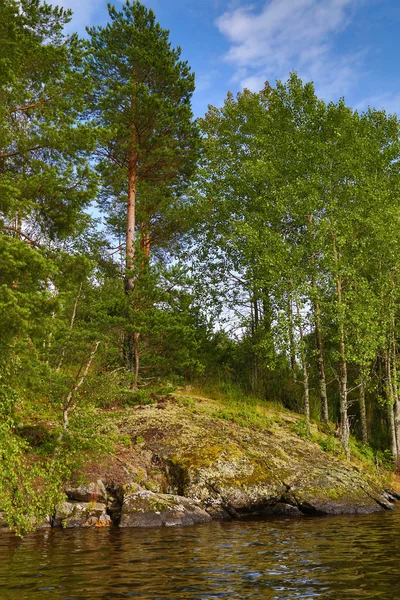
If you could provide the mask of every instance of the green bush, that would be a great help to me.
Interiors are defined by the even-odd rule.
[[[156,401],[150,390],[141,390],[123,390],[120,395],[122,402],[122,406],[141,406],[155,404]]]
[[[313,441],[314,441],[319,444],[319,445],[324,452],[334,453],[338,453],[338,449],[336,440],[332,437],[328,436],[324,437],[325,436],[315,435],[317,436],[312,436]]]
[[[307,437],[308,433],[307,432],[307,424],[305,419],[300,419],[293,423],[290,428],[293,432],[300,437],[303,438]]]
[[[16,404],[18,399],[18,394],[13,390],[7,386],[3,385],[0,388],[0,417],[3,421],[11,419],[14,417]]]

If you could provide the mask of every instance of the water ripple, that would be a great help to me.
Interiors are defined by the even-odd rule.
[[[215,522],[193,528],[167,528],[148,530],[45,530],[20,540],[8,534],[0,535],[0,600],[54,599],[71,600],[130,598],[153,600],[219,600],[253,599],[278,600],[305,599],[349,600],[390,599],[400,596],[400,509],[393,512],[367,516],[267,520],[223,523]]]

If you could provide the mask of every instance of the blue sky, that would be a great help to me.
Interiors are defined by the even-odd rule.
[[[234,93],[245,87],[257,92],[267,79],[273,86],[276,79],[286,79],[291,70],[296,70],[303,80],[313,80],[318,94],[326,100],[336,100],[342,95],[353,108],[363,109],[370,105],[400,114],[400,0],[254,0],[250,2],[243,0],[145,0],[143,3],[154,10],[161,25],[170,30],[171,43],[182,46],[182,57],[187,60],[196,74],[197,87],[193,101],[195,116],[203,116],[209,103],[220,107],[229,89]],[[83,34],[85,25],[104,24],[107,20],[107,9],[105,0],[61,0],[54,2],[73,9],[74,17],[70,28]],[[115,6],[122,4],[116,0]]]

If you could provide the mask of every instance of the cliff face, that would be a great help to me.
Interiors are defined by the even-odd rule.
[[[82,495],[82,486],[72,485],[68,491],[71,512],[76,502],[100,500],[104,503],[104,513],[111,515],[111,522],[120,526],[143,526],[189,524],[215,518],[237,518],[249,515],[265,515],[272,514],[300,516],[304,514],[368,513],[393,507],[396,493],[384,491],[385,485],[378,477],[364,473],[358,464],[349,462],[321,448],[329,446],[340,453],[340,445],[330,436],[314,435],[312,441],[296,434],[302,424],[298,417],[291,413],[278,410],[273,411],[259,407],[225,408],[214,400],[180,395],[173,398],[161,398],[156,404],[132,408],[116,415],[118,426],[132,444],[102,463],[88,465],[83,477],[92,482],[92,494]],[[76,521],[65,516],[62,525],[71,527]],[[103,516],[96,526],[108,524]],[[94,518],[87,524],[96,525]]]

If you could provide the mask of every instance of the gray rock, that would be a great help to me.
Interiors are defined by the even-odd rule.
[[[36,525],[36,529],[45,529],[50,528],[52,527],[51,518],[50,516],[46,516],[45,519]]]
[[[289,516],[303,516],[303,513],[297,507],[283,502],[278,503],[272,507],[272,514],[276,515]]]
[[[255,466],[248,458],[237,457],[233,460],[219,459],[210,465],[204,467],[188,468],[187,472],[185,496],[198,498],[207,511],[214,518],[238,518],[246,516],[254,516],[268,514],[272,514],[272,506],[279,502],[288,487],[274,475],[267,471],[263,472],[255,472]]]
[[[385,491],[390,497],[394,499],[394,501],[399,501],[400,499],[400,493],[393,489],[386,489]]]
[[[107,503],[107,492],[104,483],[100,479],[95,482],[86,483],[75,487],[69,486],[64,490],[69,500],[81,502],[88,502],[86,503],[94,502]]]
[[[73,528],[78,527],[105,527],[111,525],[111,520],[109,516],[106,512],[106,505],[102,503],[72,502],[64,501],[57,509],[51,525],[55,527]]]
[[[125,487],[123,494],[121,517],[119,527],[150,527],[165,526],[188,525],[207,522],[211,520],[211,516],[193,501],[186,498],[169,494],[158,494],[141,488],[134,484]]]

